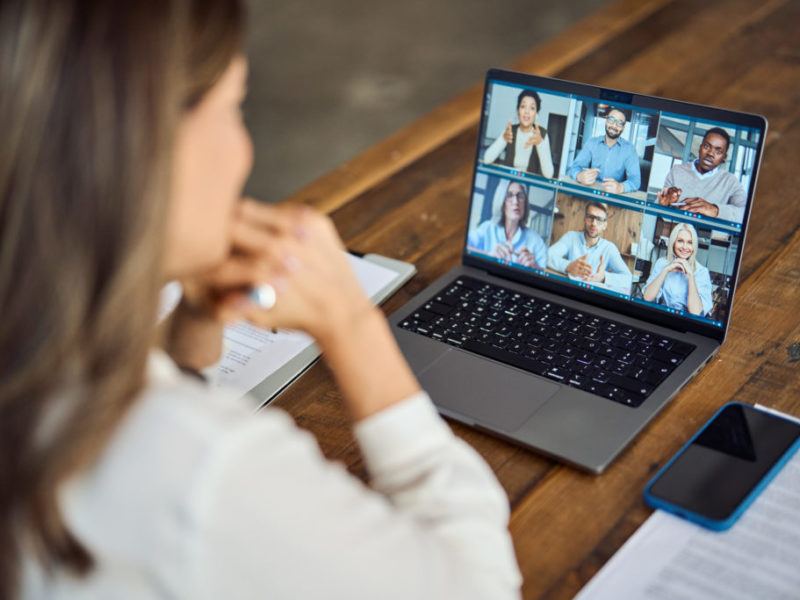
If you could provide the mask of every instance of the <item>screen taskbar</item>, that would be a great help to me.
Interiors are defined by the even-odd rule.
[[[595,197],[598,201],[609,202],[621,206],[651,213],[659,214],[667,218],[697,224],[701,226],[712,226],[717,229],[740,233],[742,227],[741,223],[734,222],[707,216],[657,204],[653,202],[595,189],[578,184],[557,179],[546,178],[523,171],[479,163],[477,170],[486,174],[508,178],[512,178],[543,187],[554,188],[562,192],[585,197]]]

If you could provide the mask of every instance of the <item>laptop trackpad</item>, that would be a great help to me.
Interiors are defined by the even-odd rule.
[[[559,386],[529,374],[462,351],[451,350],[419,376],[420,383],[429,394],[436,405],[474,420],[478,424],[509,432],[516,430],[541,406],[559,390]]]

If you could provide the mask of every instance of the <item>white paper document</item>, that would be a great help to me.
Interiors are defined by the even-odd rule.
[[[288,362],[313,345],[313,338],[299,332],[283,331],[274,332],[243,322],[226,327],[224,333],[224,354],[218,365],[214,379],[217,386],[226,387],[243,395]],[[368,297],[373,298],[375,294],[397,278],[397,273],[388,268],[348,254],[352,266]]]
[[[657,510],[582,590],[575,600],[625,599],[656,600],[707,600],[800,599],[800,451],[782,469],[731,529],[721,532],[710,531],[676,516]]]

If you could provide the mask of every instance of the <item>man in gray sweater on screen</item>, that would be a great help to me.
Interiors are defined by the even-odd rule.
[[[674,166],[665,178],[663,190],[657,194],[659,205],[670,206],[690,212],[741,223],[743,218],[746,199],[746,193],[740,181],[732,174],[720,167],[726,161],[730,138],[729,134],[723,129],[716,127],[707,131],[700,146],[697,160]]]

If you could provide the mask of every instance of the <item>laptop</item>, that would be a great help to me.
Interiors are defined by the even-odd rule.
[[[760,116],[492,68],[487,73],[461,264],[444,274],[389,318],[393,331],[411,367],[443,415],[587,471],[600,474],[663,407],[714,357],[727,334],[767,125]]]

